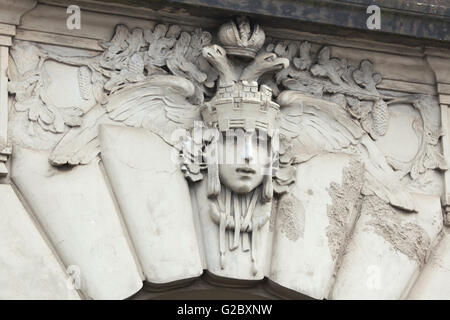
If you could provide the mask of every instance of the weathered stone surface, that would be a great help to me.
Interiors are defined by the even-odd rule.
[[[177,164],[171,160],[175,150],[167,144],[158,136],[143,129],[125,128],[114,126],[101,126],[100,138],[102,149],[102,157],[109,177],[138,255],[146,280],[152,283],[165,283],[195,277],[202,274],[200,254],[195,231],[188,186]]]
[[[400,299],[405,298],[411,285],[425,262],[426,256],[442,229],[442,215],[439,198],[435,196],[430,196],[415,194],[414,198],[418,208],[418,213],[414,214],[401,212],[390,207],[383,201],[375,196],[369,196],[363,199],[361,213],[337,275],[337,279],[330,297],[334,299]]]
[[[279,24],[262,19],[257,26],[241,16],[225,23],[214,34],[210,33],[222,18],[167,12],[161,21],[159,3],[139,10],[115,5],[100,10],[100,4],[92,1],[83,5],[82,29],[66,29],[64,1],[56,5],[47,1],[25,14],[19,27],[0,24],[1,68],[3,77],[0,82],[0,183],[16,183],[66,267],[81,271],[81,288],[88,298],[125,298],[138,291],[145,279],[148,286],[170,288],[207,271],[208,281],[231,285],[249,285],[268,277],[272,288],[279,295],[298,293],[315,298],[404,298],[424,266],[425,270],[410,295],[428,297],[446,273],[445,236],[434,255],[444,262],[426,261],[442,227],[439,197],[444,192],[443,204],[449,212],[448,131],[448,93],[445,88],[449,53],[442,49],[428,49],[424,45],[376,43],[370,39],[357,39],[284,29]],[[225,163],[213,161],[224,154],[233,153],[237,158]],[[233,140],[215,145],[215,140],[231,133]],[[235,9],[247,10],[247,4],[235,3]],[[182,133],[182,141],[173,139],[173,132]],[[8,173],[12,143],[12,176]],[[278,4],[271,9],[273,15],[280,14]],[[320,9],[309,17],[322,18]],[[11,1],[0,0],[0,6]]]
[[[445,227],[442,238],[438,244],[433,250],[416,282],[414,284],[408,295],[407,299],[440,299],[447,300],[450,296],[450,234],[448,228]]]
[[[362,38],[371,36],[376,38],[377,34],[368,33],[366,22],[369,16],[366,10],[369,5],[376,4],[380,7],[382,14],[381,32],[378,36],[379,41],[388,41],[386,32],[398,35],[406,35],[428,39],[439,40],[449,40],[447,35],[448,25],[446,19],[435,20],[439,17],[448,17],[448,4],[444,1],[434,1],[422,2],[413,0],[382,1],[374,3],[365,0],[355,1],[343,1],[331,2],[324,0],[318,0],[311,2],[298,2],[294,0],[256,0],[249,2],[244,2],[237,0],[230,0],[222,2],[214,0],[172,0],[169,7],[171,11],[183,10],[188,12],[193,16],[201,16],[214,17],[218,20],[228,16],[228,11],[259,16],[259,20],[266,19],[268,24],[278,27],[306,30],[316,33],[326,32],[348,35],[357,33],[358,29],[363,31],[358,35]],[[144,3],[138,0],[117,0],[116,2],[127,5],[136,5],[153,8],[164,12],[169,11],[167,4],[163,2],[151,3]],[[395,41],[413,42],[415,40],[410,38],[406,40],[398,36]],[[105,0],[96,0],[101,3]],[[346,28],[351,28],[352,33]]]
[[[36,6],[37,2],[38,1],[32,0],[17,1],[11,0],[7,0],[0,3],[1,13],[0,18],[0,22],[9,24],[13,24],[17,25],[20,24],[21,18],[22,15]]]
[[[142,282],[138,268],[127,240],[126,232],[120,221],[120,217],[97,161],[88,165],[74,168],[58,169],[51,166],[48,161],[48,153],[17,147],[16,146],[12,163],[12,178],[15,183],[33,210],[66,267],[75,270],[79,270],[81,290],[89,297],[96,299],[123,299],[129,297],[141,288]]]
[[[302,182],[295,185],[290,193],[281,197],[276,215],[271,266],[268,278],[280,285],[318,299],[326,298],[333,283],[335,270],[339,261],[340,254],[347,244],[347,238],[358,212],[356,206],[364,177],[363,164],[344,154],[327,154],[316,158],[298,167],[297,180]],[[286,224],[290,224],[290,229],[286,230]]]
[[[1,205],[0,218],[0,299],[80,299],[77,291],[72,289],[68,286],[69,280],[62,265],[43,237],[32,217],[24,208],[11,186],[1,184],[0,189],[0,201]]]

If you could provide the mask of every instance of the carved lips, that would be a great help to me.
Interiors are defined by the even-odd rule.
[[[240,173],[245,175],[249,175],[256,174],[256,170],[252,168],[248,167],[238,167],[236,170],[237,173]]]

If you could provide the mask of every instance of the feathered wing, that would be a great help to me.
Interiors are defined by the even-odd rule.
[[[277,101],[281,108],[280,119],[280,133],[292,140],[295,152],[295,156],[298,162],[303,162],[319,154],[329,152],[341,152],[345,150],[351,151],[359,142],[362,137],[365,133],[354,120],[347,115],[345,110],[334,103],[308,96],[296,91],[292,91],[288,90],[281,93],[278,97]]]
[[[105,117],[106,111],[102,106],[97,105],[84,117],[82,126],[70,129],[53,150],[49,158],[50,163],[56,166],[68,164],[73,165],[89,163],[100,151],[99,141],[97,138],[99,131],[98,127],[100,123],[105,123],[108,117]]]
[[[180,128],[187,129],[193,127],[194,121],[201,119],[198,107],[188,102],[187,98],[194,94],[194,87],[190,81],[182,78],[170,75],[158,75],[138,84],[128,86],[111,95],[105,106],[97,105],[84,117],[83,124],[79,127],[71,129],[59,142],[50,155],[50,162],[55,165],[69,164],[74,165],[88,163],[100,153],[100,146],[98,137],[100,124],[112,124],[145,128],[157,134],[168,143],[171,144],[171,137],[174,131]]]
[[[365,182],[362,194],[375,194],[396,207],[409,211],[415,211],[415,205],[412,197],[404,188],[381,152],[359,124],[348,115],[347,111],[335,103],[305,95],[299,92],[287,90],[281,93],[277,100],[281,108],[280,119],[280,133],[292,140],[295,161],[304,162],[317,155],[330,152],[343,152],[357,155],[364,162],[365,172]]]

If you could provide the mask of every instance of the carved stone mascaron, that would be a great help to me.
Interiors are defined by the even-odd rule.
[[[432,95],[408,94],[378,89],[382,77],[371,62],[334,57],[330,48],[305,41],[291,41],[266,37],[263,28],[242,17],[220,26],[215,44],[210,33],[200,29],[188,32],[183,26],[162,24],[146,29],[117,25],[111,41],[101,43],[104,52],[94,56],[71,54],[53,47],[17,39],[11,48],[8,69],[10,104],[8,144],[0,140],[0,174],[6,173],[1,165],[12,151],[11,179],[32,210],[64,264],[80,266],[82,275],[81,296],[107,298],[114,290],[121,299],[140,289],[143,278],[151,288],[201,276],[206,269],[216,283],[245,285],[267,278],[279,286],[316,298],[385,297],[365,284],[353,282],[356,276],[363,278],[372,267],[387,274],[379,284],[389,288],[399,269],[401,288],[393,288],[391,297],[400,298],[409,281],[426,263],[426,257],[444,228],[439,197],[428,190],[447,167],[440,145],[442,135],[437,100]],[[392,122],[399,121],[395,112],[412,121],[408,127],[418,140],[417,148],[410,159],[392,156]],[[239,165],[217,162],[217,156],[228,147],[217,142],[231,131],[244,132],[242,145],[235,141],[232,148],[245,161]],[[62,104],[55,94],[59,79],[77,85],[79,104]],[[251,161],[252,151],[262,151],[268,160],[261,175]],[[259,139],[251,140],[252,134],[268,135],[266,146]],[[106,280],[114,275],[121,279],[106,286]]]

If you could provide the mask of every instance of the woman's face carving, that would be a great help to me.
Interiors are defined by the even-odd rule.
[[[265,174],[268,174],[267,168],[270,160],[268,144],[269,143],[267,135],[263,131],[249,132],[245,132],[242,130],[231,130],[223,135],[222,141],[219,141],[218,149],[219,161],[219,175],[221,183],[230,188],[233,192],[243,194],[247,193],[253,190],[257,187],[262,184]]]

